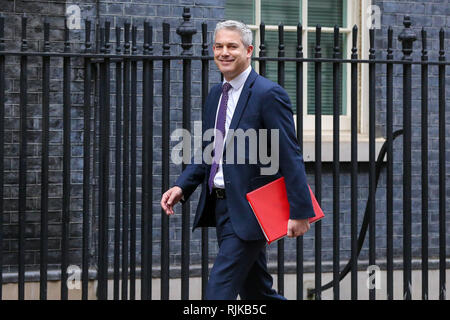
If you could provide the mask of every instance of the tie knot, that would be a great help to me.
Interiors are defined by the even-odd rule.
[[[232,87],[230,83],[227,82],[223,84],[222,90],[224,93],[228,92],[231,88]]]

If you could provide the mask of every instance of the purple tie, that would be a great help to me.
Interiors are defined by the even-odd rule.
[[[225,134],[225,129],[226,115],[228,99],[228,90],[232,87],[227,81],[222,88],[222,97],[219,108],[218,113],[216,127],[216,135],[218,129],[222,134],[222,139],[216,139],[214,150],[214,156],[211,168],[211,170],[208,182],[210,193],[212,192],[214,178],[218,170],[219,166],[220,156],[215,155],[222,151]]]

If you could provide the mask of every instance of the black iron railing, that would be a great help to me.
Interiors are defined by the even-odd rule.
[[[115,27],[116,49],[112,52],[110,38],[111,27],[108,21],[97,28],[98,43],[95,51],[91,39],[91,21],[85,20],[85,52],[71,52],[69,32],[66,26],[63,52],[52,52],[49,36],[50,25],[44,22],[44,47],[42,52],[28,51],[26,30],[28,17],[22,17],[21,51],[12,51],[4,46],[4,17],[0,17],[0,141],[5,141],[6,62],[11,56],[20,58],[20,122],[18,182],[17,261],[18,299],[25,298],[25,282],[27,174],[27,101],[29,57],[42,58],[42,115],[39,264],[40,299],[47,299],[49,232],[49,159],[50,103],[59,103],[50,100],[50,59],[63,59],[63,145],[60,267],[61,299],[68,299],[67,272],[69,260],[71,209],[71,75],[73,61],[81,59],[84,73],[83,102],[82,234],[81,265],[82,300],[88,298],[89,267],[92,263],[90,252],[96,241],[98,245],[95,259],[97,264],[98,299],[108,299],[108,279],[113,279],[113,299],[136,299],[136,282],[140,281],[140,299],[151,299],[154,264],[151,257],[160,254],[161,299],[170,299],[169,221],[164,211],[154,212],[152,205],[153,194],[154,148],[155,62],[162,64],[161,98],[162,104],[161,158],[162,170],[161,194],[170,187],[170,159],[171,61],[182,60],[182,127],[191,131],[192,85],[192,61],[201,60],[201,102],[205,102],[209,87],[210,60],[207,26],[202,24],[202,55],[193,55],[192,37],[197,31],[191,22],[189,9],[185,9],[182,22],[177,31],[181,38],[182,55],[171,55],[170,26],[165,22],[162,27],[162,55],[153,54],[153,27],[145,21],[142,53],[137,53],[137,27],[126,22],[123,28]],[[394,238],[394,139],[403,133],[403,290],[405,299],[411,299],[412,267],[411,237],[412,191],[412,159],[411,140],[413,129],[421,133],[421,201],[422,205],[421,228],[422,300],[429,297],[428,265],[429,222],[428,142],[431,138],[439,141],[439,299],[445,299],[446,243],[446,183],[445,70],[444,29],[439,32],[440,48],[438,61],[428,61],[427,34],[422,28],[422,61],[412,61],[412,44],[416,38],[409,17],[405,17],[403,31],[398,37],[403,49],[403,59],[395,60],[393,56],[393,30],[388,29],[388,46],[385,59],[376,59],[374,29],[370,30],[369,60],[358,59],[356,25],[352,31],[351,59],[342,59],[338,26],[334,30],[334,51],[332,59],[321,56],[321,27],[317,25],[314,57],[303,58],[302,25],[298,24],[296,57],[285,57],[283,25],[279,27],[278,57],[266,57],[265,26],[261,23],[259,55],[253,59],[259,62],[259,73],[265,76],[268,62],[277,61],[278,83],[285,85],[285,64],[293,62],[296,66],[296,116],[298,140],[303,148],[303,65],[310,61],[314,66],[315,90],[315,137],[314,192],[320,204],[322,200],[322,80],[322,66],[330,62],[333,67],[333,212],[327,213],[333,224],[333,281],[322,285],[322,221],[315,224],[314,244],[315,256],[315,289],[309,292],[317,299],[321,299],[323,290],[333,287],[333,299],[340,299],[339,282],[351,271],[351,299],[358,299],[358,258],[368,228],[369,236],[369,265],[376,265],[376,192],[381,171],[386,170],[386,251],[387,299],[393,299]],[[340,70],[344,64],[350,64],[351,152],[350,259],[344,269],[340,271],[341,255],[340,187],[341,163],[339,158],[340,140]],[[358,65],[369,65],[369,131],[368,200],[363,221],[358,235],[358,188],[362,186],[358,179]],[[375,143],[376,107],[376,65],[386,68],[386,104],[385,143],[376,161]],[[190,202],[182,207],[181,232],[181,299],[189,299],[190,256]],[[394,64],[403,67],[403,129],[393,132],[393,88]],[[430,137],[428,131],[429,96],[428,78],[434,71],[438,71],[439,136]],[[412,128],[412,65],[421,66],[421,128]],[[303,236],[296,241],[296,297],[303,300],[304,247]],[[201,235],[201,266],[202,292],[205,293],[209,264],[209,236],[206,228]],[[277,263],[278,291],[283,294],[285,269],[284,240],[277,243]],[[0,143],[0,217],[4,214],[4,144]],[[142,69],[142,121],[137,121],[137,77]],[[0,266],[4,264],[4,221],[0,218]],[[155,227],[160,227],[160,253],[154,253],[152,247]],[[137,158],[138,144],[142,151],[141,185],[138,185]],[[109,273],[109,245],[111,238],[114,243],[112,277]],[[161,226],[153,226],[153,215],[161,215]],[[114,212],[114,233],[110,235],[109,219]],[[111,179],[114,175],[114,199],[110,199]],[[99,219],[95,230],[91,224],[92,214]],[[112,90],[111,71],[115,67],[115,81]],[[115,127],[114,149],[109,137]],[[375,288],[369,290],[369,299],[375,299]],[[0,268],[0,300],[2,295],[2,268]],[[92,185],[93,179],[98,179],[98,191]],[[109,165],[113,162],[110,150],[114,150],[114,169]],[[136,191],[139,186],[142,190],[140,200]],[[142,135],[136,134],[139,124],[142,128]],[[92,114],[97,117],[92,128]],[[138,247],[138,230],[141,234]],[[125,38],[121,43],[122,30]]]

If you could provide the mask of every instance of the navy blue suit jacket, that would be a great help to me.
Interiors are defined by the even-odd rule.
[[[259,75],[252,69],[244,85],[231,122],[223,156],[223,170],[228,210],[233,228],[238,237],[244,240],[257,240],[265,238],[246,198],[247,193],[281,176],[285,177],[288,200],[290,205],[290,219],[303,219],[315,216],[307,184],[303,160],[296,135],[291,106],[288,95],[281,86]],[[231,138],[237,139],[230,134],[231,130],[245,129],[268,129],[267,139],[269,143],[267,155],[270,155],[270,129],[279,129],[279,171],[273,175],[262,175],[260,168],[271,165],[261,163],[259,157],[256,164],[249,160],[249,145],[245,143],[245,155],[238,154],[237,141],[234,148],[229,148]],[[202,189],[192,229],[199,227],[215,226],[214,210],[209,200],[209,192],[208,181],[211,165],[204,161],[201,165],[191,162],[174,183],[183,190],[184,203],[200,184]],[[208,129],[214,128],[216,113],[221,93],[222,84],[216,84],[210,91],[206,100],[202,122],[202,129],[203,133]],[[239,164],[237,158],[245,156],[245,164]],[[225,163],[227,159],[234,159],[234,164]],[[203,143],[203,149],[212,142],[207,141]],[[226,152],[234,152],[231,158],[227,156]]]

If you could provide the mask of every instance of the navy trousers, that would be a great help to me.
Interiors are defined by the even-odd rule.
[[[216,199],[215,196],[212,200],[215,204],[216,231],[219,247],[219,251],[211,271],[207,287],[205,300],[235,300],[239,294],[241,300],[264,300],[268,299],[285,300],[285,298],[277,293],[272,287],[273,280],[267,269],[266,253],[265,248],[266,244],[266,240],[248,241],[243,241],[235,234],[228,213],[226,199]]]

